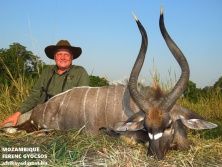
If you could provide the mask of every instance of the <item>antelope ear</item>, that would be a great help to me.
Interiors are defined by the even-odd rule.
[[[199,119],[185,119],[181,118],[181,120],[185,126],[191,129],[201,130],[204,129],[209,129],[216,128],[217,126],[216,124],[209,122],[205,120]]]
[[[144,128],[143,123],[144,125],[144,120],[137,122],[127,122],[122,125],[115,130],[119,131],[135,131],[140,130]]]
[[[135,131],[140,130],[144,128],[143,123],[144,123],[145,113],[141,110],[131,116],[123,125],[120,126],[115,130],[120,131]]]
[[[170,112],[171,117],[174,121],[178,119],[180,119],[186,127],[190,128],[191,129],[195,129],[199,130],[204,129],[209,129],[216,128],[217,126],[216,124],[206,121],[203,117],[193,111],[187,109],[183,107],[176,104],[175,104],[171,111]]]

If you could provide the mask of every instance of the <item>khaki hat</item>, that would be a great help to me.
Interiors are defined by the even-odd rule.
[[[69,42],[66,40],[60,40],[56,45],[52,45],[48,46],[45,48],[45,52],[48,58],[53,59],[54,59],[54,55],[58,49],[68,49],[71,53],[73,55],[73,59],[74,59],[78,58],[81,54],[82,53],[82,49],[79,47],[71,46]]]

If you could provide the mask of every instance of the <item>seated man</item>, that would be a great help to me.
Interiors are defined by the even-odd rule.
[[[89,77],[85,69],[80,66],[72,65],[72,61],[80,56],[82,52],[82,48],[78,47],[71,46],[67,40],[61,40],[55,45],[51,45],[45,48],[45,52],[48,58],[55,60],[56,65],[50,65],[44,69],[40,77],[35,84],[28,98],[24,101],[16,112],[5,120],[3,121],[2,126],[8,123],[12,123],[13,127],[16,125],[21,114],[28,112],[36,106],[45,102],[50,98],[55,95],[65,91],[74,87],[85,86],[89,86]],[[29,116],[32,114],[30,112]],[[22,121],[23,122],[26,120]]]

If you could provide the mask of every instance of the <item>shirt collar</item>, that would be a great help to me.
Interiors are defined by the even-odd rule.
[[[73,67],[72,63],[70,66],[63,74],[68,73]],[[53,71],[58,74],[58,68],[56,64],[52,70]]]

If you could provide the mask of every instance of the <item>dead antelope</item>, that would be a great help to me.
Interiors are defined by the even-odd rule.
[[[141,33],[143,37],[141,50],[135,63],[129,80],[129,90],[131,95],[141,110],[135,114],[130,117],[123,125],[114,130],[108,127],[102,127],[101,130],[111,136],[117,137],[126,136],[132,138],[137,141],[149,142],[148,155],[156,155],[159,160],[163,159],[166,154],[167,150],[171,149],[182,150],[187,150],[190,146],[187,138],[187,134],[185,126],[192,129],[209,129],[217,127],[217,125],[209,122],[199,115],[194,112],[187,109],[176,104],[177,99],[181,96],[185,89],[187,85],[189,78],[189,66],[185,57],[183,54],[171,38],[167,32],[164,23],[163,13],[163,9],[161,8],[159,23],[161,33],[169,49],[170,50],[180,66],[182,71],[180,78],[176,84],[170,92],[164,95],[157,84],[153,89],[153,94],[151,97],[152,91],[146,96],[137,90],[137,82],[140,71],[142,67],[145,56],[146,50],[146,46],[148,42],[145,29],[144,29],[139,20],[135,17],[137,23]]]
[[[37,106],[29,112],[24,114],[20,116],[19,121],[20,125],[14,126],[18,130],[25,130],[28,132],[32,132],[36,130],[45,129],[66,130],[76,128],[82,128],[84,125],[85,127],[83,131],[93,134],[98,134],[102,132],[98,128],[106,126],[111,127],[115,127],[115,124],[119,122],[122,124],[131,116],[136,112],[140,110],[130,95],[128,87],[120,84],[102,87],[77,87],[55,96],[50,99],[45,103]],[[14,130],[14,129],[6,128],[6,130]],[[28,120],[25,122],[23,121]]]

